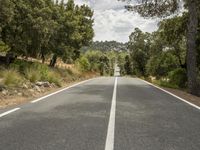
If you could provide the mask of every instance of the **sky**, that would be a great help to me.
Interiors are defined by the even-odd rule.
[[[158,20],[154,19],[148,19],[148,20],[141,17],[137,14],[135,13],[126,11],[124,8],[125,3],[124,2],[120,2],[116,0],[75,0],[76,3],[80,5],[82,4],[86,4],[90,6],[94,11],[94,28],[95,34],[94,41],[106,41],[104,40],[110,41],[114,40],[120,42],[127,42],[129,38],[129,35],[133,32],[136,27],[140,28],[142,31],[147,32],[152,32],[156,30],[157,26]]]

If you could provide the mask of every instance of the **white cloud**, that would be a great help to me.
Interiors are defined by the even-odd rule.
[[[122,42],[126,42],[128,41],[128,37],[134,29],[136,27],[137,27],[146,32],[151,32],[156,30],[157,28],[157,24],[158,20],[152,19],[147,20],[141,17],[137,14],[135,14],[131,12],[126,11],[124,8],[125,3],[121,2],[119,2],[116,0],[75,0],[77,4],[86,4],[90,6],[94,11],[94,16],[95,22],[94,24],[95,36],[94,40],[100,40],[104,41],[106,40],[111,41],[109,40],[114,40]]]

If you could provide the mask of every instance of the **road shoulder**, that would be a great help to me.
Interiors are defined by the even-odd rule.
[[[197,108],[200,109],[200,97],[195,96],[184,91],[178,90],[180,89],[175,89],[162,87],[158,85],[156,85],[145,80],[141,79],[139,79],[145,82],[150,85],[154,86],[154,87],[163,91],[177,98],[178,99],[183,101],[189,104],[189,105],[193,105],[192,106]]]

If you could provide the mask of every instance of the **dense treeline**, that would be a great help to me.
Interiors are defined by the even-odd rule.
[[[7,56],[14,55],[26,57],[26,58],[31,57],[37,58],[40,57],[44,62],[48,56],[52,56],[51,61],[49,65],[53,67],[56,63],[57,58],[60,57],[64,62],[69,61],[74,61],[79,57],[80,53],[80,48],[87,45],[91,42],[94,35],[93,27],[93,12],[88,6],[84,5],[81,6],[75,5],[73,0],[68,0],[66,4],[64,0],[60,1],[48,0],[36,0],[32,1],[28,0],[0,0],[0,51],[7,52]]]
[[[82,54],[79,60],[78,58],[75,64],[82,71],[98,72],[103,76],[111,75],[111,77],[114,73],[114,66],[116,59],[118,53],[115,51],[111,51],[103,52],[99,50],[89,50]]]
[[[187,31],[187,27],[188,13],[181,16],[177,16],[173,18],[164,20],[159,23],[159,29],[151,34],[142,32],[140,29],[136,28],[130,36],[129,45],[130,54],[123,55],[125,61],[124,61],[122,66],[122,70],[124,74],[128,74],[147,77],[149,76],[156,77],[161,83],[161,84],[173,87],[185,88],[188,87],[187,72],[188,68],[187,67],[187,46],[186,41]],[[198,52],[197,58],[198,62],[197,63],[197,69],[199,74],[200,70],[200,43],[199,41],[200,37],[198,37],[197,46],[197,54]],[[200,31],[198,31],[198,35],[200,35]],[[197,75],[200,77],[200,74]]]
[[[112,50],[117,51],[126,51],[128,50],[127,47],[128,46],[127,43],[123,43],[115,41],[94,41],[96,42],[92,42],[89,46],[83,48],[84,51],[85,49],[85,51],[89,49],[92,50],[100,50],[105,52],[108,51]]]

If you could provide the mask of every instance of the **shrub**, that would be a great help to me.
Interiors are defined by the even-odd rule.
[[[61,86],[61,76],[57,73],[53,71],[49,71],[47,76],[46,76],[45,80],[51,83],[55,83],[57,86]]]
[[[38,71],[32,68],[28,69],[25,71],[25,76],[30,82],[34,83],[40,80],[41,78],[41,76],[38,72]]]
[[[11,68],[17,70],[22,74],[25,74],[27,70],[27,68],[31,68],[32,63],[31,62],[27,62],[22,60],[16,60],[15,63],[11,64],[10,67]]]
[[[187,75],[186,70],[182,68],[179,68],[174,70],[170,72],[169,73],[168,77],[169,79],[169,83],[174,83],[172,84],[176,85],[181,88],[185,88],[186,86],[187,79]]]
[[[157,79],[168,76],[168,74],[171,70],[172,71],[178,67],[178,62],[175,56],[170,53],[162,53],[162,54],[155,56],[151,57],[148,61],[147,66],[146,64],[147,72],[148,74],[156,77]]]
[[[90,64],[87,58],[83,57],[81,57],[76,63],[76,64],[80,70],[85,71],[89,71],[90,69]]]
[[[3,83],[8,86],[20,86],[23,80],[20,74],[15,70],[11,70],[13,69],[9,70],[5,70],[3,73]]]

